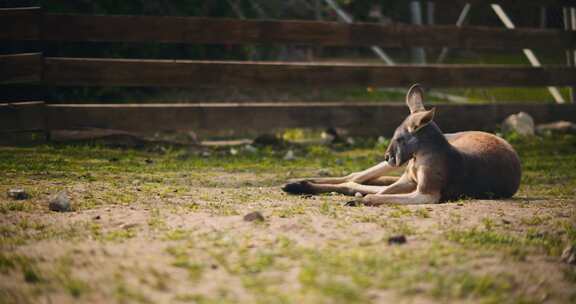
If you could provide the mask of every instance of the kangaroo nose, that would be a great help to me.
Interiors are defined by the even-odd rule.
[[[388,153],[386,153],[384,157],[384,159],[387,163],[389,161],[390,157]]]

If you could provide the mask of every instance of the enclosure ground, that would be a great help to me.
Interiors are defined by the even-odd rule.
[[[158,149],[151,151],[124,150],[90,146],[46,146],[26,148],[0,148],[0,303],[74,303],[78,302],[159,303],[343,303],[366,302],[382,303],[475,302],[510,303],[568,303],[576,301],[576,268],[560,261],[561,250],[576,240],[576,136],[558,136],[532,139],[510,138],[523,162],[523,182],[519,192],[513,199],[494,201],[465,200],[437,205],[362,207],[347,207],[343,205],[349,198],[341,195],[293,196],[282,193],[280,187],[287,179],[315,175],[338,175],[365,168],[380,161],[385,147],[366,140],[351,147],[301,146],[283,147],[242,147],[210,150]],[[47,210],[49,196],[65,190],[70,197],[75,211],[60,213]],[[23,188],[32,196],[28,200],[17,201],[7,198],[5,193],[12,188]],[[262,212],[264,221],[244,221],[243,216],[254,211]],[[405,234],[407,244],[388,244],[388,237]],[[295,159],[284,160],[287,149],[294,151]]]

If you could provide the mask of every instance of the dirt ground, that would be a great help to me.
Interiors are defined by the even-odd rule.
[[[576,242],[576,138],[572,136],[528,139],[511,138],[523,161],[524,176],[520,192],[510,200],[467,200],[435,205],[367,207],[347,207],[343,204],[351,199],[342,195],[294,196],[284,194],[279,187],[289,178],[317,175],[339,175],[372,165],[381,159],[382,147],[370,141],[350,147],[313,146],[280,148],[244,147],[195,151],[167,149],[150,152],[82,146],[44,146],[29,148],[0,148],[0,303],[355,303],[447,303],[576,303],[576,266],[563,262],[560,257],[564,248]],[[48,210],[49,197],[64,190],[70,198],[74,211],[56,212]],[[25,200],[10,199],[4,193],[13,188],[23,188],[32,196]],[[265,220],[245,221],[244,215],[259,211]],[[389,237],[406,235],[406,244],[389,244]],[[292,149],[296,159],[284,159],[287,149]]]

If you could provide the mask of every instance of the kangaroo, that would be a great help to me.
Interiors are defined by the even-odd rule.
[[[510,198],[517,192],[521,178],[521,167],[519,158],[513,147],[503,139],[488,133],[477,131],[468,131],[444,135],[434,121],[435,109],[426,110],[423,104],[424,94],[421,86],[416,84],[408,90],[405,101],[411,113],[396,130],[385,153],[384,162],[363,171],[350,174],[344,177],[312,178],[286,184],[283,188],[285,192],[293,194],[316,194],[326,192],[335,192],[352,195],[360,193],[363,197],[349,203],[350,206],[358,204],[376,206],[388,203],[397,204],[429,204],[455,200],[461,198]],[[407,165],[401,177],[393,177],[383,175]]]

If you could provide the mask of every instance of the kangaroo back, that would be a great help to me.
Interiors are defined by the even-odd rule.
[[[459,154],[461,161],[450,169],[451,177],[442,196],[443,200],[453,200],[461,197],[482,198],[507,198],[513,196],[518,190],[521,177],[521,167],[519,157],[511,145],[503,139],[491,134],[483,132],[472,131],[459,133],[449,142]]]

